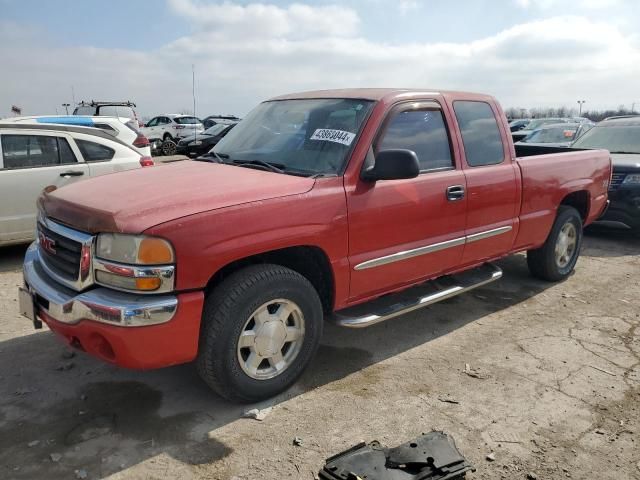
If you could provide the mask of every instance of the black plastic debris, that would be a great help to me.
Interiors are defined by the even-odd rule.
[[[452,437],[442,432],[433,432],[423,434],[418,438],[394,448],[388,448],[375,441],[368,444],[363,442],[341,453],[327,459],[324,467],[319,473],[319,478],[323,480],[449,480],[464,479],[467,471],[475,471],[474,467],[465,459],[457,448]]]

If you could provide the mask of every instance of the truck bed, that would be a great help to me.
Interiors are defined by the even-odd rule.
[[[563,203],[573,206],[583,213],[583,224],[588,225],[599,217],[606,205],[608,186],[611,174],[611,163],[609,151],[603,150],[588,150],[554,147],[515,145],[516,159],[522,178],[522,196],[519,220],[520,224],[515,242],[515,249],[525,249],[542,245],[546,239],[555,218],[558,205]]]

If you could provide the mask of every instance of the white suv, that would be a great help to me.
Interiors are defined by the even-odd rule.
[[[2,197],[0,204],[0,245],[24,243],[33,240],[36,222],[36,200],[44,189],[58,188],[86,178],[153,165],[153,159],[142,155],[131,147],[99,129],[64,125],[16,123],[0,123],[0,190]]]
[[[62,115],[58,116],[45,116],[13,117],[2,120],[2,122],[9,122],[37,124],[55,124],[97,128],[109,134],[135,149],[142,155],[147,156],[151,155],[150,143],[148,139],[140,130],[136,121],[126,117],[93,116]]]
[[[151,141],[158,140],[164,141],[169,140],[177,141],[178,139],[199,134],[204,132],[204,127],[201,121],[196,117],[187,115],[167,114],[155,117],[148,121],[145,126],[141,128],[142,133]]]

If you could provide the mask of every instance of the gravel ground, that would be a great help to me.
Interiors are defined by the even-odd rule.
[[[434,428],[450,433],[477,471],[470,479],[640,479],[640,241],[616,232],[596,232],[587,236],[576,272],[567,282],[553,285],[537,281],[528,276],[525,259],[521,254],[498,262],[506,273],[501,281],[443,303],[363,330],[346,330],[328,325],[319,354],[301,380],[288,393],[263,404],[246,407],[225,402],[203,386],[190,364],[147,373],[116,369],[80,354],[65,359],[65,350],[48,330],[36,331],[18,315],[16,288],[21,281],[20,264],[25,247],[0,249],[0,479],[34,479],[112,478],[117,479],[251,479],[312,478],[326,458],[364,440],[378,440],[393,447]],[[273,408],[263,421],[241,418],[242,412],[251,407]],[[295,437],[302,439],[302,446],[292,445]],[[493,451],[495,461],[485,458]]]

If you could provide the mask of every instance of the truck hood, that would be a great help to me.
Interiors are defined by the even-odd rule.
[[[636,169],[640,170],[640,154],[611,154],[612,162],[615,171],[619,167],[624,170]]]
[[[235,166],[193,161],[183,161],[169,165],[144,168],[102,176],[73,184],[49,193],[44,193],[40,198],[40,206],[48,216],[76,229],[90,233],[105,232],[139,233],[151,227],[168,221],[203,212],[241,204],[266,200],[273,198],[306,193],[314,186],[314,179],[270,172]]]

